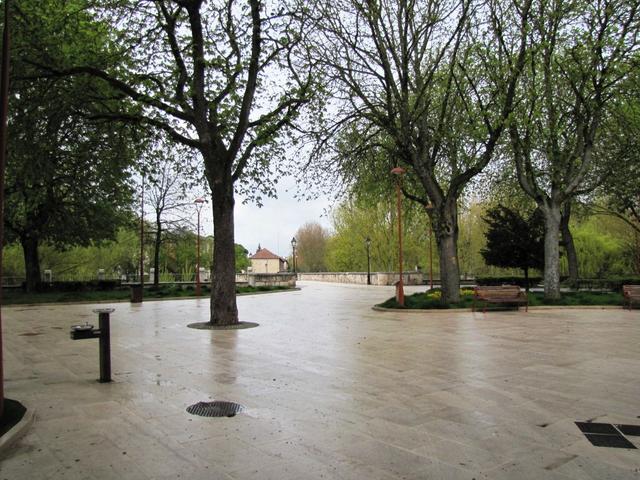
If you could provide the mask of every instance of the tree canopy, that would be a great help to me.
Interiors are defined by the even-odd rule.
[[[261,193],[272,194],[271,172],[275,165],[271,160],[280,137],[291,127],[314,92],[316,81],[300,41],[304,35],[307,20],[304,8],[294,2],[263,3],[259,0],[208,2],[200,0],[108,0],[94,3],[93,9],[112,25],[112,35],[118,45],[111,65],[104,67],[81,61],[65,69],[48,69],[53,76],[88,75],[102,80],[140,106],[141,112],[134,114],[118,109],[107,109],[102,116],[111,120],[151,125],[166,132],[172,140],[196,151],[202,160],[201,167],[211,192],[215,237],[210,320],[212,324],[223,325],[239,323],[235,296],[234,213],[235,191],[252,192],[258,201]],[[128,53],[131,61],[118,62],[118,53]]]
[[[544,214],[546,223],[544,296],[555,298],[560,297],[559,276],[559,231],[564,209],[575,197],[596,188],[607,168],[604,155],[599,157],[597,148],[603,125],[620,95],[622,83],[638,68],[636,54],[640,36],[639,1],[611,0],[600,2],[539,2],[534,10],[535,20],[528,34],[531,43],[536,45],[526,66],[518,93],[518,103],[508,130],[519,182],[524,191],[536,202]]]
[[[409,180],[404,183],[404,195],[428,208],[439,251],[444,302],[459,300],[459,283],[457,203],[469,181],[489,163],[513,106],[516,85],[526,58],[530,2],[490,2],[481,4],[465,0],[433,0],[385,2],[363,2],[355,0],[336,1],[317,4],[319,34],[312,37],[315,57],[323,67],[337,115],[330,122],[316,152],[319,158],[328,156],[331,162],[344,167],[354,163],[342,160],[340,145],[346,134],[355,142],[355,152],[372,147],[383,150],[393,165],[402,165],[408,169]],[[388,174],[389,165],[369,162],[369,167]],[[342,175],[350,175],[362,170],[342,168]],[[326,169],[326,163],[319,162],[320,169]]]
[[[31,290],[40,279],[38,248],[43,241],[64,249],[72,245],[86,245],[92,241],[113,238],[119,226],[130,218],[131,187],[130,172],[143,142],[135,128],[125,125],[114,126],[91,119],[96,110],[106,104],[120,104],[108,87],[90,78],[67,78],[53,79],[40,77],[32,62],[45,52],[52,65],[63,65],[80,55],[82,45],[91,42],[108,49],[109,40],[103,25],[93,19],[79,8],[78,2],[46,2],[21,2],[16,17],[15,26],[9,124],[9,150],[5,188],[6,208],[4,220],[10,235],[19,240],[23,247],[26,267],[27,287]]]
[[[317,222],[308,222],[302,226],[296,231],[295,238],[297,239],[296,260],[296,267],[298,271],[317,272],[327,271],[327,267],[325,259],[326,255],[327,242],[329,237],[329,232]]]
[[[526,280],[527,289],[529,288],[528,279],[530,269],[542,269],[544,265],[544,218],[538,208],[527,218],[516,211],[500,205],[485,212],[484,220],[489,225],[486,234],[486,246],[481,250],[481,254],[487,264],[503,268],[515,268],[522,269]]]

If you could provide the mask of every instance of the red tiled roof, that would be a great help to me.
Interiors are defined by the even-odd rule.
[[[285,260],[265,248],[260,248],[254,255],[249,258],[252,259],[261,260],[276,259],[282,260],[284,261]]]

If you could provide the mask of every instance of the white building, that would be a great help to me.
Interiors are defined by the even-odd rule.
[[[287,270],[288,265],[286,260],[278,256],[267,249],[259,247],[255,254],[250,257],[251,263],[251,269],[252,273],[268,273],[268,274],[284,272]]]

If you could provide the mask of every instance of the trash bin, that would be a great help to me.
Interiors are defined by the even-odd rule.
[[[141,303],[143,300],[143,287],[140,285],[132,285],[131,288],[131,303]]]

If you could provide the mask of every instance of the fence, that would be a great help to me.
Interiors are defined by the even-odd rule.
[[[367,278],[368,274],[365,272],[315,272],[313,273],[298,273],[298,279],[302,281],[318,281],[336,283],[361,284],[367,284]],[[372,285],[393,285],[399,281],[399,274],[395,272],[371,272],[370,276]],[[403,283],[406,285],[419,285],[425,283],[425,276],[423,272],[403,272]]]
[[[123,285],[140,284],[140,276],[136,273],[131,274],[123,274],[119,276],[110,276],[102,275],[90,276],[68,275],[42,275],[42,281],[43,284],[65,282],[84,283],[100,281],[120,282]],[[276,274],[250,274],[242,273],[236,274],[235,280],[237,284],[241,284],[255,286],[295,286],[295,274],[284,272]],[[160,275],[160,284],[196,284],[195,274],[187,274],[189,275],[164,273]],[[11,288],[21,287],[25,281],[25,277],[13,276],[4,276],[1,283],[2,287]],[[200,278],[201,284],[208,284],[211,280],[209,272],[202,270]],[[150,274],[145,272],[144,279],[145,286],[153,283],[153,272]]]

